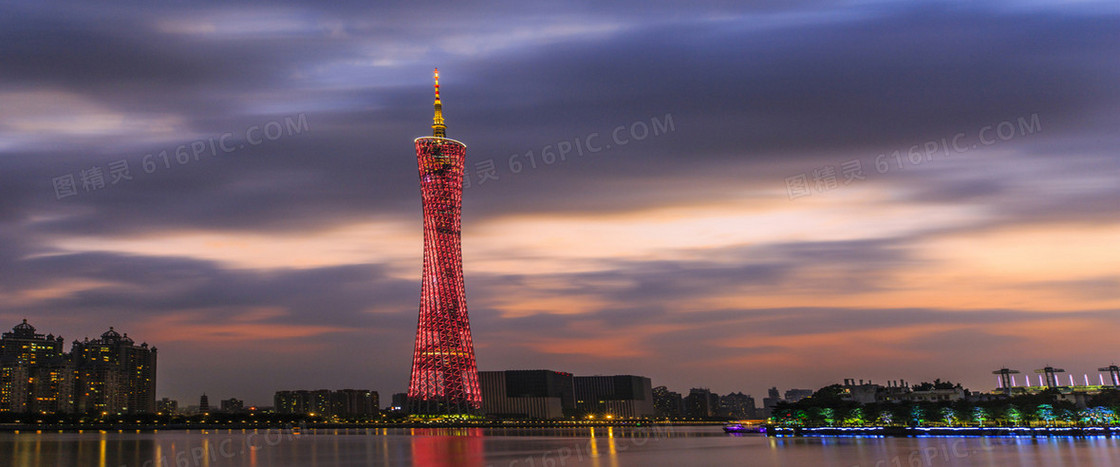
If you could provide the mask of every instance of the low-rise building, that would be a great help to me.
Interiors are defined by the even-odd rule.
[[[614,376],[577,376],[573,378],[576,410],[582,413],[620,418],[651,417],[656,414],[653,402],[651,379],[645,377],[632,375],[616,375]]]
[[[535,419],[559,419],[574,412],[575,407],[573,375],[569,373],[546,370],[508,370],[506,371],[480,371],[479,376],[483,412],[489,417],[502,418]]]

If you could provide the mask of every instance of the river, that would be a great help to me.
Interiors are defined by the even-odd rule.
[[[0,433],[0,466],[193,467],[248,466],[442,466],[509,467],[727,466],[731,465],[774,466],[899,467],[968,466],[1120,466],[1120,440],[1112,438],[985,438],[961,437],[899,438],[769,438],[759,435],[727,435],[718,427],[652,427],[541,428],[365,429],[243,430],[45,432]]]

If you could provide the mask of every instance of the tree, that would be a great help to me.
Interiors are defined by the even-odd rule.
[[[836,405],[845,402],[844,395],[846,391],[841,385],[836,384],[824,387],[818,390],[811,396],[803,401],[818,406],[825,406]]]
[[[1023,417],[1021,411],[1014,405],[1008,405],[1004,411],[1004,418],[1012,424],[1018,425]]]
[[[887,426],[891,425],[894,419],[893,413],[889,409],[885,409],[880,411],[878,417],[878,422],[882,425],[887,425]]]
[[[1088,407],[1112,407],[1115,412],[1120,406],[1120,390],[1116,389],[1107,389],[1102,391],[1098,394],[1089,398],[1087,401]]]
[[[953,408],[949,407],[945,407],[940,410],[941,417],[947,425],[952,426],[958,417],[956,412]]]
[[[925,411],[920,405],[916,405],[911,408],[910,413],[910,421],[912,425],[922,425],[925,420]]]
[[[819,410],[819,416],[822,421],[829,426],[832,426],[835,421],[835,410],[831,408],[823,408]]]
[[[917,391],[928,391],[936,389],[940,390],[957,389],[962,388],[961,384],[957,383],[955,384],[948,381],[942,381],[939,379],[935,379],[933,383],[925,382],[912,386],[912,390]]]
[[[981,426],[990,418],[988,412],[984,408],[980,407],[974,407],[973,409],[971,418]]]
[[[856,426],[863,425],[865,421],[864,417],[864,413],[862,408],[856,407],[848,410],[843,422],[846,425],[854,425]]]
[[[771,417],[771,422],[786,426],[799,426],[804,425],[808,418],[806,411],[788,403],[784,402],[780,402],[774,408]]]
[[[1117,420],[1117,415],[1111,408],[1097,406],[1080,411],[1078,414],[1079,419],[1083,422],[1095,425],[1108,425],[1115,424]]]
[[[1056,417],[1052,404],[1040,404],[1035,412],[1037,418],[1047,423],[1048,424],[1053,421]]]

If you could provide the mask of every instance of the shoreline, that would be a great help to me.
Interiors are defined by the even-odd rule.
[[[769,437],[1112,437],[1120,434],[1120,427],[1104,426],[1058,427],[909,427],[887,426],[863,427],[780,427],[767,425],[765,434]]]
[[[603,421],[590,422],[568,421],[506,420],[474,422],[429,422],[311,423],[165,423],[44,424],[28,423],[0,423],[0,433],[25,433],[144,432],[210,430],[276,430],[297,433],[304,431],[317,432],[324,430],[450,429],[491,429],[500,428],[523,429],[569,429],[619,427],[658,429],[674,427],[708,427],[723,426],[724,422],[693,422]],[[911,427],[889,426],[854,427],[784,427],[764,424],[765,431],[760,434],[769,437],[1013,437],[1107,437],[1120,436],[1120,427],[1111,426],[1049,427]]]
[[[0,423],[0,433],[9,432],[43,432],[128,431],[143,432],[166,431],[211,430],[305,430],[358,429],[460,429],[477,428],[481,429],[500,428],[543,428],[548,429],[567,428],[622,427],[647,428],[660,427],[705,426],[722,426],[725,422],[702,422],[698,421],[677,423],[636,421],[593,422],[563,421],[552,422],[532,420],[516,421],[461,422],[335,423],[186,423],[153,424],[149,423],[93,424],[64,424]]]

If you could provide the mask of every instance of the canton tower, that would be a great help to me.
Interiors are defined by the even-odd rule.
[[[440,99],[437,68],[435,72],[435,90],[433,136],[416,138],[414,142],[418,162],[424,221],[424,253],[419,315],[408,395],[409,413],[421,415],[476,415],[480,413],[481,397],[466,304],[462,266],[460,231],[461,227],[460,214],[466,144],[447,138]]]

